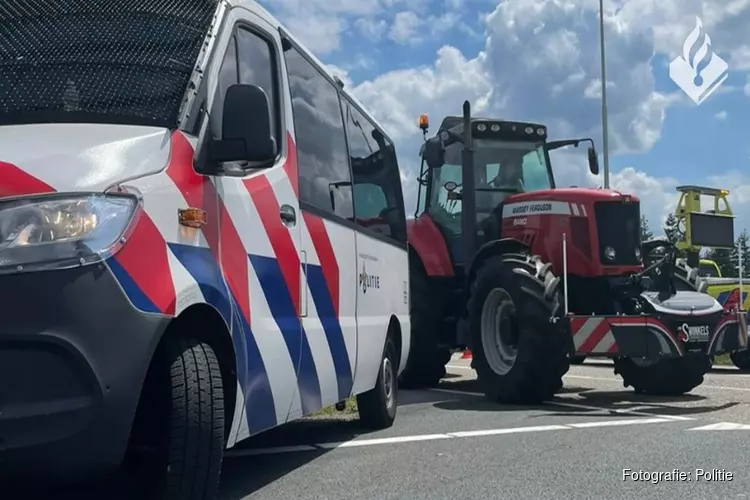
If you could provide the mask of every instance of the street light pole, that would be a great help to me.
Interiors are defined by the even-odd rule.
[[[604,30],[604,23],[603,0],[599,0],[599,18],[601,69],[601,85],[602,99],[601,104],[602,126],[603,140],[602,138],[604,167],[604,188],[608,190],[610,186],[609,177],[609,145],[608,122],[607,106],[606,75],[605,53]]]

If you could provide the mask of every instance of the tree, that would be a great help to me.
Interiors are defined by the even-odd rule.
[[[730,262],[732,273],[728,276],[739,276],[739,269],[740,255],[741,253],[743,272],[743,279],[747,272],[746,269],[748,268],[747,259],[750,258],[750,235],[748,235],[747,230],[743,230],[739,237],[737,239],[734,247],[730,252]]]
[[[640,223],[641,241],[644,242],[653,238],[654,236],[652,231],[650,230],[648,220],[645,215],[641,215]]]
[[[731,257],[733,250],[729,249],[710,249],[706,254],[705,258],[714,261],[717,265],[723,277],[729,277],[736,276],[736,271],[734,270]]]
[[[669,213],[666,219],[663,227],[663,231],[666,237],[670,242],[675,243],[680,240],[680,233],[678,227],[678,221],[673,213]]]
[[[678,226],[679,222],[673,213],[669,213],[666,219],[663,227],[663,231],[666,237],[671,243],[675,244],[682,240],[682,234]],[[677,250],[677,258],[685,258],[687,253],[683,250]]]

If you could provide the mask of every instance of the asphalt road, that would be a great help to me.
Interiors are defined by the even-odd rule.
[[[611,363],[588,360],[585,365],[572,367],[565,379],[566,387],[554,401],[538,407],[506,407],[488,402],[479,394],[475,377],[466,360],[453,360],[449,365],[450,376],[436,389],[428,391],[402,391],[398,417],[392,429],[363,435],[354,415],[338,414],[330,418],[300,421],[262,435],[232,452],[225,462],[221,500],[389,499],[419,500],[492,499],[591,499],[750,498],[750,471],[746,458],[750,448],[750,376],[729,368],[719,368],[708,375],[705,384],[689,395],[677,398],[637,396],[613,375]],[[114,492],[96,492],[91,497],[113,499]],[[81,490],[74,498],[88,498]],[[46,498],[61,498],[59,491]],[[624,469],[632,471],[625,478]]]

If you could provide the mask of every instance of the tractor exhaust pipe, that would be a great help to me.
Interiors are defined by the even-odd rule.
[[[476,228],[477,222],[476,218],[474,157],[470,102],[468,100],[463,103],[463,135],[462,168],[463,187],[461,192],[462,204],[462,230],[465,247],[465,255],[464,260],[467,264],[472,261],[476,248]]]

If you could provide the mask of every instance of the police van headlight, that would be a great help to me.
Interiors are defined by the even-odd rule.
[[[0,203],[0,273],[32,271],[75,267],[99,262],[111,256],[121,247],[137,213],[139,200],[131,194],[88,195],[58,195],[8,200]]]

